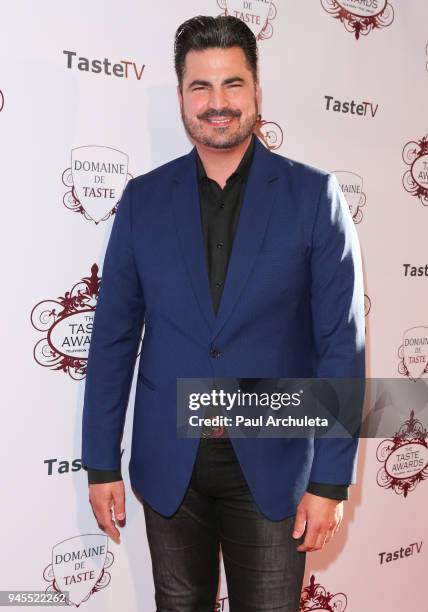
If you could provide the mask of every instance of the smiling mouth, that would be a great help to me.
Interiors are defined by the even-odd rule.
[[[231,124],[234,118],[232,117],[210,117],[205,119],[210,125],[217,127],[225,127]]]

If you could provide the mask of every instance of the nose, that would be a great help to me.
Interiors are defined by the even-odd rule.
[[[213,108],[218,110],[223,108],[228,107],[228,100],[227,93],[221,88],[212,88],[209,101],[210,108]]]

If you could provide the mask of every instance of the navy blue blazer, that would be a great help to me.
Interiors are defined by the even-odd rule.
[[[364,378],[365,368],[364,290],[361,256],[357,234],[348,206],[333,174],[268,151],[256,138],[253,162],[250,170],[218,313],[214,313],[206,268],[197,184],[196,150],[129,181],[118,206],[105,256],[88,358],[82,422],[82,464],[91,468],[111,470],[120,468],[120,447],[135,359],[144,326],[135,398],[129,471],[132,487],[157,511],[167,517],[175,513],[188,487],[200,439],[177,437],[176,378],[287,378],[291,377]],[[230,438],[248,484],[261,513],[275,521],[294,514],[309,481],[336,484],[355,484],[358,438]]]

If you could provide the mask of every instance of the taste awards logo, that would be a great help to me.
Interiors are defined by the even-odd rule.
[[[419,141],[410,141],[404,146],[402,155],[404,161],[409,167],[403,177],[403,185],[406,191],[419,198],[424,206],[428,206],[428,134]]]
[[[46,589],[46,593],[68,593],[67,604],[78,607],[85,602],[94,594],[108,586],[111,580],[111,575],[107,570],[111,567],[114,561],[114,556],[108,549],[108,539],[106,535],[98,534],[83,534],[63,541],[55,545],[52,550],[52,561],[44,570],[43,577],[50,584]]]
[[[88,220],[93,221],[97,224],[101,221],[105,221],[116,212],[118,203],[128,180],[131,176],[128,172],[128,155],[110,147],[89,145],[73,149],[71,153],[71,166],[62,173],[62,183],[70,189],[64,194],[63,203],[68,209],[81,214]]]
[[[94,316],[101,280],[98,274],[98,264],[93,264],[91,268],[91,275],[83,278],[68,291],[56,299],[47,299],[36,304],[32,310],[30,318],[33,327],[45,335],[36,344],[33,351],[34,358],[39,365],[55,370],[60,370],[68,374],[73,380],[80,380],[84,378],[86,373],[86,367]]]
[[[394,19],[394,9],[388,0],[321,0],[321,4],[324,9],[336,19],[342,23],[347,31],[355,35],[357,40],[363,35],[369,34],[372,30],[387,27],[391,25]]]
[[[282,128],[277,123],[268,121],[262,119],[261,115],[259,113],[257,120],[256,126],[254,130],[255,134],[264,145],[270,150],[275,150],[280,148],[283,142],[284,137]]]
[[[409,492],[413,491],[420,482],[428,478],[428,454],[427,431],[419,420],[414,418],[414,411],[412,410],[409,417],[392,438],[382,440],[377,449],[376,456],[382,465],[377,474],[377,484],[381,487],[392,490],[397,494],[406,498]]]
[[[428,373],[428,327],[424,326],[418,326],[409,329],[404,332],[403,343],[398,350],[398,355],[401,360],[398,367],[398,371],[401,375],[406,376],[415,381],[424,375]]]
[[[347,171],[334,171],[334,173],[337,178],[342,191],[348,204],[354,223],[357,224],[361,222],[363,218],[363,213],[362,208],[366,203],[366,196],[363,190],[363,178],[355,173]]]
[[[345,594],[341,592],[333,594],[326,590],[326,588],[319,583],[315,583],[315,576],[312,574],[310,578],[310,584],[303,589],[302,595],[299,608],[300,612],[345,612],[347,605],[347,598]]]
[[[223,15],[230,15],[238,18],[245,22],[252,31],[258,40],[271,38],[273,34],[273,28],[271,21],[275,19],[277,12],[276,5],[270,0],[217,0],[218,6],[223,10]]]

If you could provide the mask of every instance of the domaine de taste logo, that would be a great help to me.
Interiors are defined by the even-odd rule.
[[[83,278],[62,296],[55,299],[47,299],[36,304],[32,310],[30,318],[34,328],[43,333],[43,338],[36,343],[33,352],[34,358],[39,365],[67,373],[75,380],[82,380],[86,373],[86,367],[95,310],[100,287],[100,280],[97,264],[92,264],[91,275]]]
[[[271,21],[275,19],[277,12],[275,4],[270,0],[217,0],[218,6],[223,10],[223,15],[230,15],[238,18],[246,23],[258,40],[271,38],[273,34],[273,28]]]
[[[55,545],[52,550],[52,561],[44,570],[43,577],[49,584],[46,590],[47,593],[68,593],[67,604],[78,607],[85,602],[94,594],[108,586],[111,580],[111,574],[107,571],[112,565],[114,561],[114,556],[108,549],[108,536],[101,534],[83,534],[63,541]]]
[[[414,418],[414,411],[412,410],[409,418],[400,428],[392,438],[382,440],[378,446],[375,457],[383,464],[377,474],[377,483],[380,487],[393,490],[397,494],[406,498],[409,492],[413,491],[420,482],[428,478],[428,454],[427,431],[419,420]]]
[[[410,141],[404,146],[402,155],[404,161],[409,167],[403,177],[403,185],[406,191],[410,193],[421,201],[424,206],[428,206],[428,134],[419,141]]]
[[[68,209],[81,214],[88,220],[94,221],[96,224],[107,219],[116,212],[118,203],[128,180],[131,176],[128,171],[128,155],[113,148],[102,146],[89,145],[76,148],[71,151],[71,166],[62,173],[62,183],[70,189],[64,194],[63,203]]]
[[[354,223],[357,224],[361,222],[363,218],[363,211],[360,209],[366,204],[366,196],[363,190],[363,178],[355,173],[347,171],[334,171],[335,176],[336,176],[342,191],[348,204]]]
[[[428,373],[428,327],[424,326],[418,326],[406,330],[403,335],[403,343],[398,350],[398,355],[401,360],[398,366],[398,371],[401,375],[406,376],[415,381]]]
[[[355,35],[357,40],[363,35],[369,34],[372,30],[387,27],[391,25],[394,19],[394,11],[392,6],[388,0],[321,0],[321,4],[324,9],[336,19],[342,23],[347,31]]]

